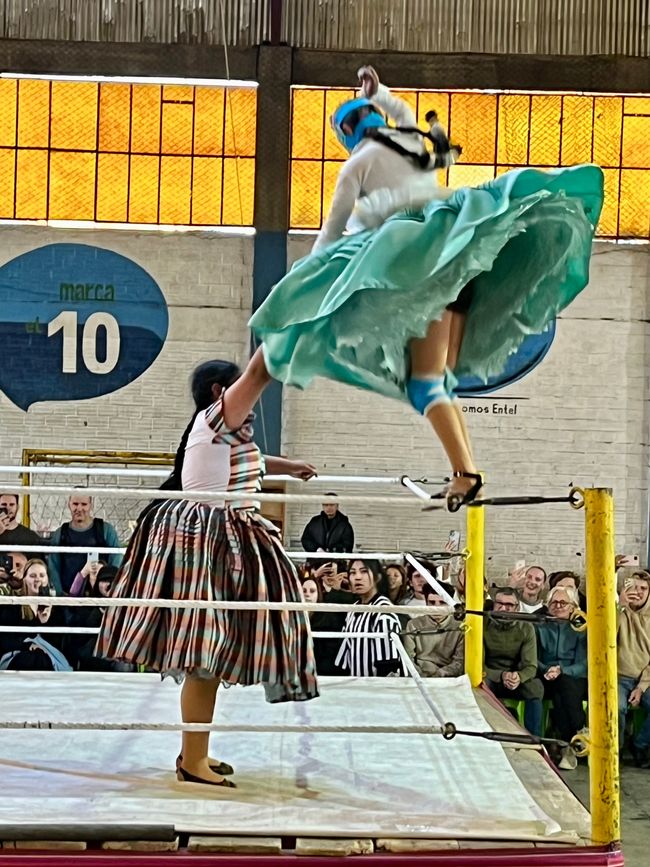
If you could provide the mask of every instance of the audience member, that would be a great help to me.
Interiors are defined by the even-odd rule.
[[[388,590],[387,594],[391,602],[396,605],[407,605],[413,596],[413,593],[410,587],[406,569],[401,564],[390,564],[385,567],[385,572]]]
[[[109,523],[93,516],[93,498],[79,493],[69,497],[68,506],[71,516],[71,521],[63,523],[52,535],[51,542],[52,546],[79,547],[89,549],[107,547],[119,547],[119,541],[115,528]],[[54,553],[49,555],[49,569],[51,582],[57,593],[69,593],[75,578],[82,570],[89,558],[86,552],[78,554],[66,554]],[[101,557],[115,567],[119,566],[121,558],[118,554],[105,555]]]
[[[586,633],[577,633],[569,622],[573,612],[580,607],[576,587],[555,585],[549,592],[547,607],[550,615],[559,621],[539,623],[537,627],[538,649],[538,670],[544,689],[544,698],[552,700],[553,705],[551,719],[561,739],[568,742],[587,724],[582,702],[587,699],[587,652]],[[566,771],[577,768],[577,759],[574,750],[569,746],[561,750],[558,766]]]
[[[425,597],[424,588],[430,586],[427,577],[410,564],[408,568],[409,580],[410,596],[404,604],[410,607],[425,607],[427,603]],[[418,562],[438,581],[438,571],[436,565],[430,561],[418,558]]]
[[[347,572],[338,572],[335,563],[325,563],[313,571],[312,579],[317,585],[317,591],[320,601],[337,604],[353,604],[358,598],[348,590]],[[335,661],[341,645],[341,638],[314,638],[314,648],[317,673],[321,676],[340,676],[346,673],[336,666]],[[343,632],[346,617],[344,613],[325,611],[317,611],[310,614],[310,622],[313,631],[328,632]]]
[[[519,594],[515,588],[501,587],[493,590],[493,610],[486,618],[484,633],[484,666],[486,674],[486,684],[497,697],[520,699],[525,701],[524,721],[526,728],[534,735],[541,735],[543,684],[537,677],[537,645],[534,627],[531,623],[497,617],[501,614],[515,613],[520,610]]]
[[[321,513],[311,518],[303,530],[301,542],[305,551],[320,552],[335,552],[339,553],[352,552],[354,545],[354,532],[348,517],[340,511],[337,503],[323,504]],[[338,496],[334,493],[329,493],[325,496]]]
[[[406,626],[403,642],[405,649],[420,674],[427,677],[456,677],[462,675],[464,668],[464,634],[460,628],[461,624],[455,620],[444,599],[431,586],[425,586],[424,592],[428,613],[411,619]],[[440,585],[452,596],[453,590],[450,584]]]
[[[43,545],[47,543],[39,534],[17,520],[19,505],[19,498],[17,494],[0,493],[0,545],[11,545],[19,549],[24,545]]]
[[[95,655],[96,636],[78,635],[68,635],[62,648],[73,667],[78,670],[91,671],[132,672],[136,670],[136,666],[114,660],[108,660]],[[110,597],[112,584],[117,574],[117,567],[99,563],[96,569],[88,569],[86,575],[80,574],[81,580],[73,583],[70,595],[97,598]],[[68,609],[67,619],[70,626],[95,628],[100,626],[105,608],[99,607],[85,607],[75,606]]]
[[[544,595],[546,584],[546,572],[541,566],[533,565],[526,569],[520,593],[520,610],[525,613],[532,613],[542,608],[544,603]]]
[[[575,589],[578,594],[579,602],[579,607],[582,612],[586,611],[586,598],[580,589],[581,581],[580,576],[574,572],[569,570],[563,570],[551,573],[548,577],[548,585],[550,590],[557,586],[564,587],[571,587]]]
[[[390,674],[402,674],[399,654],[388,633],[401,631],[400,621],[395,614],[381,612],[381,606],[390,605],[390,599],[384,594],[385,584],[379,563],[372,560],[351,560],[349,566],[348,573],[352,591],[356,597],[356,604],[372,605],[379,608],[378,612],[349,612],[345,619],[343,640],[335,664],[351,675],[356,677],[383,676]],[[345,638],[345,634],[355,632],[378,633],[377,638]]]
[[[22,581],[25,567],[28,561],[26,555],[21,552],[4,552],[0,554],[0,595],[14,595],[20,593],[22,586]]]
[[[618,628],[618,693],[619,737],[623,743],[628,708],[642,707],[647,713],[639,732],[630,739],[628,746],[636,764],[643,767],[649,766],[648,753],[650,742],[650,614],[648,599],[650,592],[650,574],[643,570],[636,570],[625,584],[626,606],[619,609]]]

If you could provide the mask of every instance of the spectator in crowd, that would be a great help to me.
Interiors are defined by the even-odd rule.
[[[544,595],[547,577],[544,569],[540,566],[536,565],[532,565],[526,569],[520,593],[520,610],[525,613],[532,613],[541,609],[544,604]]]
[[[385,580],[382,574],[380,564],[372,560],[351,560],[349,566],[348,573],[352,591],[356,598],[356,604],[378,606],[378,612],[349,612],[345,618],[344,633],[384,633],[383,637],[371,638],[343,638],[335,664],[351,675],[356,677],[383,676],[390,674],[402,674],[399,654],[388,633],[401,631],[400,621],[395,614],[381,612],[381,606],[390,605],[390,601],[385,592]]]
[[[549,591],[558,586],[563,587],[569,587],[575,589],[578,594],[579,602],[579,607],[582,612],[586,611],[586,598],[580,589],[581,583],[580,576],[574,572],[569,570],[564,570],[551,573],[548,577]],[[546,607],[548,608],[548,599]]]
[[[115,528],[109,523],[93,516],[93,498],[76,492],[69,498],[68,505],[72,521],[63,523],[52,535],[51,542],[52,546],[79,547],[90,549],[108,547],[119,547],[119,540]],[[76,576],[80,573],[88,559],[86,551],[78,554],[66,554],[54,553],[49,556],[50,580],[57,593],[69,593]],[[102,555],[111,566],[118,567],[122,558],[118,554]]]
[[[348,517],[340,511],[337,503],[323,504],[321,513],[311,518],[303,530],[301,541],[305,551],[320,552],[336,552],[341,553],[352,552],[354,545],[354,532]],[[336,493],[326,493],[327,497],[336,497]]]
[[[323,563],[313,571],[312,579],[317,587],[318,600],[336,604],[353,604],[358,598],[349,589],[347,572],[339,572],[335,563]],[[314,646],[317,674],[321,676],[340,676],[345,673],[335,663],[341,644],[341,638],[314,638]],[[310,623],[313,631],[326,632],[343,632],[346,617],[344,613],[325,611],[310,612]],[[307,590],[313,597],[313,589],[309,586]],[[303,581],[303,592],[305,592],[305,585]]]
[[[410,587],[406,569],[401,564],[390,564],[385,567],[385,572],[388,590],[387,594],[391,602],[396,605],[407,605],[413,596],[413,593]]]
[[[404,604],[410,607],[424,607],[427,605],[424,591],[425,587],[430,586],[427,578],[413,566],[409,564],[409,578],[410,596]],[[436,565],[430,561],[418,558],[420,564],[425,569],[438,581],[438,571]]]
[[[24,545],[43,545],[47,543],[39,534],[17,520],[19,505],[19,498],[17,494],[0,493],[0,545],[11,545],[19,549]]]
[[[455,620],[444,599],[432,587],[426,586],[424,592],[428,613],[411,619],[406,626],[403,644],[419,673],[426,677],[456,677],[462,675],[464,668],[464,635],[460,628],[460,623]],[[452,585],[440,584],[451,596],[453,592]]]
[[[650,591],[650,574],[643,570],[636,570],[627,581],[625,586],[626,606],[619,609],[618,632],[618,692],[619,736],[624,737],[626,718],[628,708],[642,707],[646,712],[646,717],[638,733],[627,743],[636,765],[649,767],[648,754],[650,743],[650,609],[648,602]]]
[[[8,552],[6,553],[0,553],[0,595],[14,595],[19,593],[22,589],[22,583],[25,567],[28,561],[26,555],[21,552]]]
[[[47,599],[53,594],[50,584],[47,567],[43,560],[34,558],[28,561],[25,567],[20,596],[43,596],[43,603],[29,603],[19,606],[0,606],[0,623],[4,626],[33,626],[33,632],[25,633],[16,633],[0,632],[0,669],[23,670],[47,670],[70,671],[71,668],[60,649],[62,636],[48,633],[47,640],[39,632],[41,626],[61,626],[65,623],[59,609],[47,604]]]
[[[537,676],[537,643],[533,624],[512,619],[499,618],[499,614],[513,614],[520,610],[519,594],[515,588],[500,587],[493,590],[493,611],[487,616],[484,631],[484,667],[486,675],[486,684],[497,697],[525,700],[524,722],[526,727],[533,735],[541,735],[543,686]]]
[[[553,705],[551,719],[561,739],[570,742],[573,736],[587,724],[582,702],[587,699],[587,652],[586,633],[578,633],[572,627],[570,619],[574,611],[580,607],[576,587],[555,585],[549,592],[547,606],[549,614],[559,621],[539,623],[537,627],[538,651],[538,672],[544,687],[544,698],[552,700]],[[564,747],[559,756],[558,766],[568,771],[577,768],[577,758],[572,747]]]

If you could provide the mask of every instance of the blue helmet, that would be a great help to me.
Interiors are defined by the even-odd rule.
[[[377,110],[370,99],[360,97],[341,104],[332,115],[331,124],[341,144],[350,152],[362,140],[366,129],[387,126],[385,119]],[[341,129],[345,121],[353,128],[352,134],[348,134]],[[370,109],[369,113],[363,117],[359,119],[359,110],[366,107]]]

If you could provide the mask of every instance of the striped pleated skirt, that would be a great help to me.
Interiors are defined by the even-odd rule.
[[[152,599],[268,602],[290,602],[303,601],[296,570],[282,547],[277,528],[253,510],[225,508],[185,500],[159,502],[143,515],[131,539],[111,593],[113,597]],[[106,609],[95,654],[139,665],[179,678],[186,674],[220,678],[224,683],[245,685],[264,684],[267,701],[306,700],[318,696],[311,634],[306,613],[291,611],[177,609],[128,607]]]

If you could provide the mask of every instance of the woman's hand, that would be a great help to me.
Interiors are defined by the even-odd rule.
[[[37,608],[37,618],[41,624],[47,623],[51,615],[52,607],[44,605],[39,605]]]
[[[306,481],[317,476],[319,474],[315,466],[303,461],[296,460],[291,462],[292,465],[289,471],[289,473],[292,477]]]
[[[364,97],[370,99],[376,94],[379,86],[379,78],[377,73],[372,66],[364,66],[359,69],[357,74],[359,79],[361,92]]]

